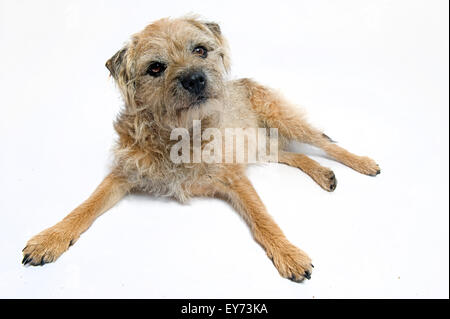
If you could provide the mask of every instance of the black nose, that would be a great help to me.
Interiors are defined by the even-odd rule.
[[[185,89],[191,93],[197,95],[204,91],[206,84],[206,78],[205,74],[201,71],[196,71],[187,74],[184,76],[180,78],[180,81],[184,89]]]

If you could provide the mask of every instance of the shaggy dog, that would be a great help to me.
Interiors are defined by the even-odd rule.
[[[372,159],[355,155],[336,145],[327,135],[311,126],[300,111],[272,90],[249,79],[242,79],[230,81],[226,80],[230,65],[228,47],[218,24],[189,17],[176,19],[161,19],[149,25],[107,61],[106,65],[120,90],[125,104],[114,125],[118,138],[114,151],[115,159],[110,173],[88,199],[61,221],[30,239],[23,251],[23,264],[40,265],[54,261],[74,243],[83,232],[87,230],[96,218],[115,204],[129,192],[142,191],[161,196],[171,196],[183,202],[194,196],[216,196],[229,201],[248,223],[254,238],[263,248],[281,275],[297,282],[310,278],[313,266],[307,254],[289,242],[281,230],[267,212],[265,207],[245,174],[246,162],[230,161],[174,161],[172,151],[176,142],[171,135],[174,129],[183,128],[190,133],[196,131],[195,122],[201,123],[200,134],[212,128],[222,132],[227,128],[276,128],[278,133],[276,161],[299,168],[326,190],[333,191],[337,185],[333,172],[305,155],[286,151],[287,143],[292,139],[321,148],[330,157],[361,173],[374,176],[380,173],[379,167]],[[191,133],[191,143],[195,144],[186,158],[191,159],[196,147],[202,150],[209,144],[204,141],[196,144]],[[248,138],[245,150],[249,149],[257,141]],[[268,135],[268,143],[275,138]]]

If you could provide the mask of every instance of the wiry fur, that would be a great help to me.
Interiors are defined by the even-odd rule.
[[[288,140],[296,140],[314,145],[325,150],[330,156],[364,174],[375,175],[379,173],[379,166],[369,158],[354,155],[336,145],[327,135],[308,124],[303,113],[274,91],[248,79],[228,81],[227,74],[230,68],[230,61],[227,44],[217,24],[190,17],[177,19],[161,19],[151,24],[137,34],[106,63],[123,97],[125,105],[113,125],[119,137],[113,152],[115,160],[111,172],[89,199],[59,223],[32,238],[24,249],[24,264],[38,265],[56,260],[89,226],[100,215],[127,193],[133,191],[142,191],[161,196],[171,196],[183,202],[194,196],[215,196],[223,198],[230,202],[248,223],[255,239],[264,249],[282,276],[298,282],[310,277],[312,270],[311,260],[305,253],[290,243],[266,211],[265,207],[245,175],[245,164],[233,163],[227,164],[187,163],[175,164],[170,158],[170,149],[176,141],[170,141],[171,129],[182,127],[192,131],[193,120],[201,121],[202,130],[209,128],[253,128],[262,127],[279,129],[279,162],[300,168],[327,191],[333,191],[336,186],[336,180],[333,172],[304,155],[285,151]],[[198,105],[189,93],[180,86],[179,79],[187,72],[200,69],[206,76],[206,101]],[[162,77],[150,77],[146,71],[151,61],[161,61],[168,65]],[[203,59],[192,54],[192,49],[200,44],[208,49],[208,57]]]

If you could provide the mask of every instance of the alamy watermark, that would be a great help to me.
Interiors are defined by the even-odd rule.
[[[176,128],[171,131],[170,139],[177,141],[171,148],[170,155],[171,161],[177,164],[182,163],[247,163],[278,162],[278,128],[229,128],[222,129],[214,128],[205,128],[202,133],[201,125],[201,121],[193,120],[192,139],[189,131],[185,128]]]

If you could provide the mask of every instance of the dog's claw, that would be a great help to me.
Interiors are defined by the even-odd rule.
[[[26,254],[23,259],[22,262],[23,265],[26,265],[32,261],[34,259],[28,254]]]
[[[305,279],[306,277],[309,281],[311,278],[311,273],[308,271],[306,271],[304,277],[305,275]]]
[[[335,190],[336,186],[336,179],[333,178],[332,183],[330,186],[330,190],[333,191]]]

